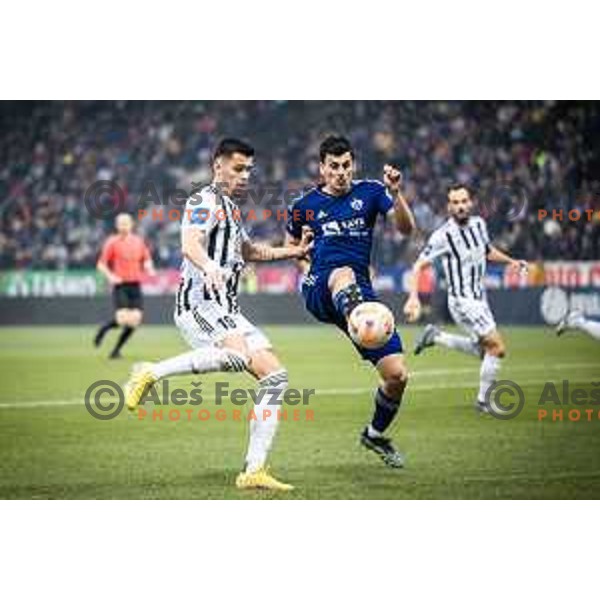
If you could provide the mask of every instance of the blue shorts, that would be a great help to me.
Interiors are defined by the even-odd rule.
[[[302,286],[302,292],[307,310],[317,319],[323,322],[334,324],[348,336],[346,317],[338,311],[332,299],[328,285],[328,281],[331,270],[309,274],[304,280]],[[376,365],[381,358],[393,354],[402,353],[403,349],[400,335],[395,331],[392,336],[383,347],[376,349],[366,349],[359,346],[349,338],[362,358]],[[360,288],[365,301],[378,301],[369,278],[359,273],[355,272],[356,281]]]

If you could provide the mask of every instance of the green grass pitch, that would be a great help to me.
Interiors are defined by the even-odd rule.
[[[538,421],[538,399],[546,381],[566,380],[589,391],[600,381],[600,344],[575,332],[558,339],[550,328],[503,328],[509,351],[501,376],[519,382],[526,394],[525,410],[509,422],[475,414],[472,405],[478,382],[478,360],[436,348],[419,357],[407,356],[412,376],[400,415],[390,433],[408,459],[405,470],[389,470],[379,459],[359,446],[358,434],[370,417],[376,376],[367,363],[362,363],[345,339],[329,326],[265,328],[290,372],[291,386],[318,390],[309,407],[315,419],[282,422],[271,458],[274,473],[297,488],[283,497],[297,499],[448,498],[600,498],[600,406],[583,406],[594,409],[593,421],[569,422],[566,412],[576,406],[564,406],[564,422]],[[169,357],[186,349],[174,327],[142,327],[125,349],[126,359],[116,363],[105,358],[115,338],[112,331],[100,352],[92,348],[93,327],[0,328],[0,498],[274,498],[273,493],[236,491],[234,481],[243,461],[248,423],[225,420],[140,421],[123,414],[112,420],[100,421],[90,417],[83,404],[84,391],[94,380],[107,379],[123,382],[133,362]],[[252,379],[241,375],[202,377],[204,393],[214,388],[214,382],[227,380],[237,387],[252,388]],[[401,327],[405,345],[411,348],[417,329]],[[200,378],[180,377],[177,383],[188,387]],[[199,408],[214,409],[214,400],[206,399]],[[226,404],[222,406],[229,414],[234,407]]]

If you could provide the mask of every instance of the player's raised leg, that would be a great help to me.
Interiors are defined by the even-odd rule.
[[[388,466],[398,468],[404,466],[404,458],[394,447],[390,439],[383,435],[397,415],[408,379],[407,369],[402,354],[393,353],[401,348],[397,334],[387,345],[391,346],[386,352],[385,348],[380,350],[382,357],[374,362],[383,382],[374,394],[374,412],[371,422],[363,431],[360,438],[361,443],[367,448],[377,453]],[[332,299],[337,311],[347,320],[354,309],[365,301],[363,292],[357,280],[355,272],[350,267],[339,267],[331,271],[328,280],[328,284]],[[393,345],[398,344],[398,349]]]
[[[481,353],[481,348],[478,342],[472,338],[467,336],[447,333],[438,327],[430,324],[425,327],[423,331],[416,339],[414,351],[415,355],[421,354],[425,349],[436,345],[463,352],[475,356],[479,357]]]
[[[584,316],[580,311],[570,311],[558,325],[556,329],[556,332],[559,336],[569,330],[578,330],[585,333],[594,339],[600,340],[600,322],[587,319]]]
[[[135,411],[147,391],[160,379],[165,377],[192,373],[197,374],[216,372],[242,372],[247,368],[248,360],[246,354],[234,348],[207,343],[202,346],[190,351],[156,363],[141,363],[134,366],[130,378],[125,387],[126,406],[131,411]]]

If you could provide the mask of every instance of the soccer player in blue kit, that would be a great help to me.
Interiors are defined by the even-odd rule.
[[[402,193],[402,177],[397,164],[385,164],[383,182],[371,180],[353,180],[354,166],[354,151],[349,141],[343,137],[329,136],[320,145],[320,166],[321,184],[306,193],[294,202],[288,214],[288,243],[299,244],[304,228],[309,226],[314,236],[314,246],[310,256],[310,265],[303,281],[302,290],[307,310],[320,321],[333,324],[348,335],[348,316],[360,303],[377,300],[370,278],[369,270],[373,231],[378,216],[391,217],[400,233],[408,235],[415,229],[413,213]],[[408,379],[407,369],[402,352],[402,342],[396,331],[389,341],[379,349],[369,350],[354,344],[362,358],[371,362],[377,370],[382,381],[375,393],[373,418],[361,433],[360,440],[363,445],[380,456],[386,465],[400,469],[404,464],[403,456],[383,434],[393,421],[399,409]]]

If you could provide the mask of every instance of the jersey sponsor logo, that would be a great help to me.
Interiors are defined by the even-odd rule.
[[[323,224],[322,229],[324,236],[339,235],[342,233],[340,225],[337,221],[331,221]]]
[[[340,221],[331,221],[322,225],[322,231],[324,236],[328,236],[348,234],[353,236],[358,235],[367,235],[370,233],[366,229],[366,223],[364,217],[357,217],[353,218]]]

